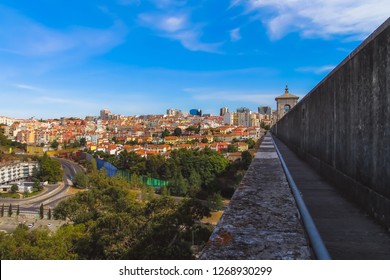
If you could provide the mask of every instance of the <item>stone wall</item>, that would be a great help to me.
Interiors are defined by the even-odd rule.
[[[390,230],[390,18],[389,18],[303,99],[273,127],[273,133],[306,160],[310,162],[318,171],[340,188],[352,199],[361,205],[380,222]]]
[[[210,239],[200,255],[200,259],[215,259],[219,260],[234,259],[248,260],[253,259],[264,259],[268,260],[283,259],[312,259],[311,250],[298,214],[298,210],[270,136],[267,135],[261,145],[259,151],[256,155],[239,187],[236,191]]]

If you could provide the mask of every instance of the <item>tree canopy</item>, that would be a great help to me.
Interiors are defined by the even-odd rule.
[[[62,180],[63,174],[63,170],[62,170],[60,162],[56,160],[52,159],[45,155],[39,159],[39,165],[38,178],[42,181],[47,181],[51,183],[55,183]]]

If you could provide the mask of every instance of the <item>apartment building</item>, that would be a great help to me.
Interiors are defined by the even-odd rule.
[[[38,162],[21,162],[17,161],[12,163],[2,164],[0,166],[0,185],[4,185],[9,184],[16,181],[26,179],[31,176],[33,175],[33,171],[39,167]]]

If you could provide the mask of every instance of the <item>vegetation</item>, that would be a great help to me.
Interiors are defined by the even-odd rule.
[[[24,150],[26,149],[26,144],[22,144],[16,141],[9,140],[4,134],[3,128],[2,130],[0,127],[0,146],[11,147],[13,147]]]
[[[270,129],[270,125],[267,124],[267,125],[263,122],[261,122],[260,125],[260,127],[268,131]]]
[[[41,202],[39,214],[41,220],[42,219],[44,218],[44,206]]]
[[[8,210],[8,216],[11,217],[13,213],[12,206],[12,204],[10,204]]]
[[[69,199],[62,201],[54,210],[54,218],[71,220],[71,224],[65,225],[56,232],[51,233],[45,228],[29,230],[24,225],[20,226],[10,235],[0,233],[0,249],[1,259],[190,259],[194,257],[191,249],[193,233],[195,237],[194,244],[199,245],[206,243],[211,232],[210,228],[199,225],[198,221],[203,217],[209,215],[209,210],[198,201],[193,199],[185,199],[178,203],[168,196],[164,196],[143,201],[137,200],[128,183],[117,178],[110,178],[100,171],[92,175],[92,181],[97,182],[88,192],[81,192]]]
[[[170,193],[174,195],[204,198],[209,193],[213,193],[221,191],[221,186],[216,186],[215,181],[224,171],[229,165],[229,161],[221,154],[208,148],[202,151],[196,150],[189,150],[183,149],[172,151],[170,158],[166,160],[163,156],[149,156],[146,159],[133,152],[124,151],[116,158],[109,160],[120,169],[128,171],[133,174],[162,179],[170,182]]]
[[[12,184],[10,191],[11,189],[11,193],[16,193],[18,190],[18,186],[16,184]]]
[[[45,155],[39,159],[39,164],[40,168],[38,172],[37,171],[37,176],[40,181],[47,181],[50,183],[55,183],[62,180],[63,174],[63,170],[62,170],[60,162],[56,160],[52,159]]]
[[[74,176],[72,181],[75,187],[84,189],[89,187],[89,179],[87,175],[82,172],[79,172]]]
[[[161,179],[169,182],[169,193],[178,196],[187,196],[202,199],[209,199],[207,197],[216,193],[221,195],[226,198],[230,198],[233,193],[236,186],[240,181],[253,158],[248,151],[242,153],[242,160],[231,163],[222,154],[207,148],[203,150],[192,150],[182,149],[172,151],[169,159],[159,155],[154,155],[144,158],[133,152],[128,152],[125,150],[116,157],[100,152],[99,156],[112,163],[119,169],[127,171],[134,176],[142,176]],[[88,163],[87,168],[92,171],[92,169]]]

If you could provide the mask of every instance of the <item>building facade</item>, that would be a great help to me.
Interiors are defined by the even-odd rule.
[[[220,116],[224,116],[228,111],[229,113],[229,109],[226,107],[222,107],[220,110]]]
[[[0,165],[0,185],[4,185],[21,180],[26,179],[31,176],[32,176],[35,169],[38,169],[39,165],[38,162],[14,162],[6,164]]]

